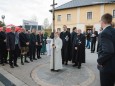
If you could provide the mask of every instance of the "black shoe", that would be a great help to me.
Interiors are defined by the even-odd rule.
[[[24,65],[23,61],[22,63],[21,61],[21,65]]]
[[[39,59],[41,59],[41,57],[36,57]]]
[[[81,66],[78,66],[78,69],[81,69]]]
[[[55,72],[59,72],[59,70],[55,70]]]
[[[54,69],[51,69],[51,71],[54,71]]]
[[[20,67],[16,64],[13,66],[18,67]]]
[[[10,65],[10,68],[14,68],[14,66],[12,65]]]
[[[37,60],[35,57],[33,60]]]
[[[64,62],[61,63],[64,64]]]
[[[25,60],[25,63],[29,63],[29,61]]]

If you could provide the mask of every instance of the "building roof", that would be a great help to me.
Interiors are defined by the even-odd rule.
[[[80,7],[88,6],[95,5],[104,4],[111,3],[115,3],[115,0],[73,0],[71,1],[66,3],[60,6],[56,7],[55,11],[56,10],[60,10],[73,8]]]

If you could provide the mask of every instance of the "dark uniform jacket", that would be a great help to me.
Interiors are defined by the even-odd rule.
[[[104,67],[98,66],[98,69],[104,72],[111,72],[115,73],[115,28],[114,30],[111,26],[107,26],[109,27],[105,28],[99,36],[99,42],[98,57],[98,61],[97,59],[98,64],[103,66]]]

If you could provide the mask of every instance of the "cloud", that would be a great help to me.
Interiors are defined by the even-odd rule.
[[[27,20],[31,19],[32,16],[36,16],[38,18],[38,22],[39,24],[43,24],[44,19],[47,18],[48,18],[51,24],[52,20],[52,15],[49,11],[51,8],[51,6],[50,6],[53,2],[53,0],[41,0],[43,1],[39,0],[0,0],[1,5],[0,6],[0,11],[1,15],[0,16],[3,15],[7,16],[6,17],[5,20],[6,24],[9,24],[22,25],[22,21],[23,19]],[[58,3],[58,6],[66,2],[71,1],[69,0],[56,0],[56,3]]]

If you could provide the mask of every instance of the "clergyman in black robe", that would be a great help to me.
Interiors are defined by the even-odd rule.
[[[74,49],[76,50],[74,50],[75,64],[72,66],[78,66],[78,70],[79,69],[81,68],[81,64],[84,63],[85,63],[85,37],[82,33],[81,35],[81,31],[79,28],[77,35],[74,40]]]
[[[60,38],[61,38],[63,43],[62,48],[62,53],[61,51],[62,55],[62,64],[63,64],[67,65],[68,63],[69,58],[70,60],[70,51],[69,53],[70,45],[70,32],[67,31],[67,26],[65,24],[63,27],[64,31],[60,33]]]
[[[77,28],[75,27],[74,26],[73,31],[71,34],[71,45],[70,43],[71,47],[71,55],[72,63],[74,63],[75,59],[74,61],[75,57],[74,59],[74,39],[77,35]]]

